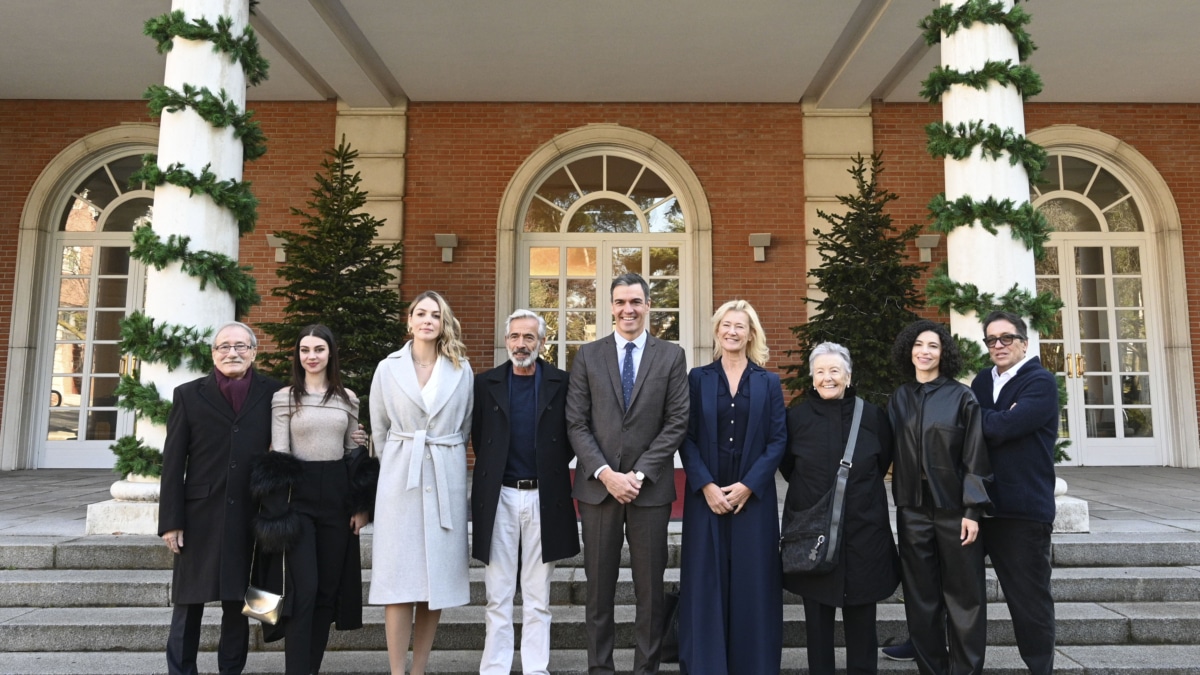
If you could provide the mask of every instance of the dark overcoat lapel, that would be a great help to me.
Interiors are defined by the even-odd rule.
[[[214,373],[176,388],[165,444],[159,530],[184,529],[185,549],[174,561],[173,602],[187,604],[241,599],[248,581],[251,537],[249,527],[255,509],[249,493],[249,476],[251,460],[267,451],[270,445],[270,398],[281,384],[254,371],[249,377],[254,378],[240,413],[236,415],[221,393]]]

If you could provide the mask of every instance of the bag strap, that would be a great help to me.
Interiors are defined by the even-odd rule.
[[[836,555],[840,536],[840,527],[844,512],[844,500],[849,471],[851,467],[861,421],[864,404],[863,398],[855,397],[855,406],[849,436],[844,455],[840,462],[835,485],[829,532],[829,545],[826,551],[826,561],[830,560]]]

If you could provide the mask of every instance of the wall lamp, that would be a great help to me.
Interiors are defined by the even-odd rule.
[[[442,252],[442,262],[448,263],[453,262],[453,251],[458,245],[458,236],[455,234],[435,234],[435,242],[437,247],[441,248]]]
[[[931,262],[932,259],[931,254],[932,250],[938,246],[940,239],[940,234],[924,234],[916,236],[916,244],[919,250],[919,262]]]
[[[287,258],[287,254],[284,245],[285,243],[282,237],[272,234],[266,234],[267,245],[274,250],[274,257],[276,262],[281,263],[286,262]]]
[[[754,262],[761,262],[765,261],[765,254],[766,248],[771,246],[772,237],[771,233],[756,233],[749,235],[749,245],[754,248]]]

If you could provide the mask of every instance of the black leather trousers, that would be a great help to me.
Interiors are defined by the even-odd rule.
[[[978,675],[983,671],[986,642],[986,595],[982,544],[978,541],[964,547],[960,541],[962,511],[918,507],[898,507],[897,520],[906,616],[919,670],[924,675]]]

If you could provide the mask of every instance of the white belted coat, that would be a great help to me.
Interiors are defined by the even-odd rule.
[[[432,404],[427,406],[416,378],[410,343],[380,362],[373,379],[370,398],[372,436],[380,461],[373,540],[373,554],[369,604],[428,602],[430,610],[463,605],[470,601],[468,563],[466,441],[470,429],[473,398],[472,371],[465,359],[457,370],[445,356],[438,359],[436,380],[437,392]]]

